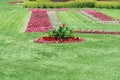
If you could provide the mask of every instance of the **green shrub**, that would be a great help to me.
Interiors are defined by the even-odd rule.
[[[29,2],[24,2],[23,5],[25,7],[34,8],[32,7],[41,8],[66,8],[66,7],[70,8],[74,7],[78,8],[87,7],[95,7],[95,1],[76,1],[62,2],[54,2],[44,1],[46,2],[40,1],[42,2],[36,1],[38,2],[32,1],[27,1]]]
[[[34,8],[38,7],[38,6],[36,2],[37,1],[27,1],[29,2],[24,2],[23,7],[30,8]]]
[[[120,9],[120,0],[110,1],[104,1],[90,0],[70,0],[67,2],[53,2],[50,0],[31,0],[27,2],[25,2],[23,3],[23,7],[32,8],[67,8],[65,7],[72,8],[82,8],[86,7],[95,8],[93,7],[100,8],[107,8],[111,9],[112,8],[116,9]]]
[[[96,8],[107,8],[112,9],[110,8],[116,9],[120,9],[120,2],[116,2],[112,1],[114,2],[104,1],[99,1],[101,2],[97,2],[95,5]]]
[[[49,36],[56,38],[56,39],[60,38],[61,39],[65,39],[73,37],[73,30],[68,28],[68,27],[63,26],[59,26],[59,29],[57,30],[55,29],[48,32]]]
[[[35,1],[42,2],[50,2],[52,0],[37,0]]]
[[[28,0],[31,1],[37,1],[35,0]]]

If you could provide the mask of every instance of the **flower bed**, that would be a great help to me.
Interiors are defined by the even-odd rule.
[[[27,27],[26,32],[46,32],[50,29],[52,29],[52,26],[50,22],[49,18],[47,14],[47,10],[34,9],[30,9],[32,12],[30,20]]]
[[[85,40],[83,38],[75,37],[70,38],[66,39],[59,39],[61,38],[55,39],[54,37],[46,36],[45,37],[36,39],[35,41],[34,39],[34,42],[39,43],[49,44],[52,43],[71,43],[80,42],[84,42]]]
[[[75,31],[73,32],[83,33],[96,34],[111,34],[116,35],[120,35],[120,32],[107,31],[103,31],[95,30],[77,30],[79,31]]]
[[[99,23],[114,23],[119,24],[120,22],[119,20],[115,19],[114,19],[111,17],[102,13],[95,10],[83,10],[79,12],[81,12],[81,13],[95,21],[97,21]]]
[[[61,24],[60,20],[59,19],[56,14],[56,11],[48,11],[48,13],[47,11],[48,15],[53,27],[57,29],[58,29],[58,28]]]
[[[64,25],[63,23],[61,27],[60,25],[58,29],[54,29],[50,31],[49,32],[48,34],[50,35],[40,38],[36,39],[35,41],[34,39],[34,42],[39,43],[47,43],[45,44],[54,43],[73,43],[78,42],[82,42],[86,41],[82,38],[76,37],[73,36],[73,30],[72,30],[67,27],[64,26],[66,26],[65,22]]]

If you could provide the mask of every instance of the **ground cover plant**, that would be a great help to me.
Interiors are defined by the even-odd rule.
[[[52,29],[52,25],[49,19],[47,14],[47,10],[31,9],[30,9],[32,12],[31,18],[29,22],[27,27],[26,32],[46,32],[50,29]]]
[[[0,0],[0,80],[119,80],[120,78],[120,44],[120,35],[114,35],[92,34],[85,34],[75,33],[74,35],[78,37],[81,37],[85,39],[85,42],[81,43],[75,43],[69,44],[71,43],[61,44],[46,44],[34,43],[33,40],[40,37],[46,36],[49,34],[45,33],[25,33],[26,28],[31,16],[31,12],[27,9],[22,7],[22,5],[17,5],[15,4],[11,5],[6,3],[12,1],[17,1],[15,0]],[[86,8],[81,9],[79,8],[75,8],[73,9],[69,9],[72,11],[62,11],[56,12],[56,14],[62,23],[66,23],[68,27],[78,31],[80,29],[85,30],[99,30],[116,31],[116,32],[120,30],[119,25],[115,24],[111,25],[112,24],[99,24],[80,14],[75,12],[77,10],[86,10]],[[120,10],[116,9],[106,9],[94,8],[94,10],[96,10],[106,14],[114,18],[116,18],[120,19]]]
[[[114,23],[118,23],[119,25],[120,21],[120,20],[116,19],[114,19],[111,17],[100,12],[93,10],[82,10],[84,11],[80,11],[83,15],[87,16],[93,20],[98,22],[99,23],[111,23],[109,24]]]

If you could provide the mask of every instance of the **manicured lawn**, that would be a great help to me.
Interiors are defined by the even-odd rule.
[[[26,33],[24,32],[27,26],[30,16],[30,11],[27,11],[29,10],[21,7],[23,6],[19,5],[9,5],[4,2],[9,1],[13,1],[11,0],[1,0],[0,5],[0,80],[119,80],[120,78],[120,36],[118,35],[105,35],[89,34],[85,34],[75,33],[75,35],[81,37],[85,39],[85,42],[81,43],[61,44],[44,44],[34,43],[33,40],[40,37],[45,36],[48,34],[46,33]],[[77,14],[79,13],[71,12],[57,12],[58,15],[62,21],[63,22],[67,23],[68,26],[75,29],[91,29],[108,30],[119,31],[120,27],[120,25],[97,24],[89,19],[88,18],[84,18],[84,16]],[[113,15],[112,10],[104,9],[96,9],[101,11],[114,17],[119,17],[120,20],[119,10],[116,9],[114,15]]]
[[[78,12],[76,12],[73,10],[74,11],[61,12],[57,12],[58,15],[61,21],[66,23],[67,25],[76,30],[99,30],[114,31],[119,31],[120,29],[120,25],[118,24],[102,24],[96,23],[87,17],[83,15]],[[113,10],[116,11],[116,17],[114,13],[114,17],[113,15],[112,17],[119,19],[120,19],[120,15],[117,14],[120,13],[119,10]],[[106,14],[107,14],[111,15],[110,16],[112,15],[112,10],[110,11],[111,10],[107,10],[110,12],[108,13],[107,12],[106,10]],[[103,10],[100,11],[103,11],[105,14],[105,12],[104,8]],[[95,9],[98,10],[99,12],[99,9]]]

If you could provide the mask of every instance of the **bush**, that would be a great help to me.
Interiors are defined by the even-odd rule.
[[[86,7],[95,8],[93,7],[100,8],[109,8],[120,9],[120,1],[119,3],[120,0],[108,1],[104,1],[90,0],[70,0],[67,2],[52,2],[52,0],[30,0],[28,1],[23,3],[23,7],[30,8],[67,8],[65,7],[72,8],[82,8]]]
[[[59,29],[57,31],[56,29],[49,32],[49,36],[52,37],[54,37],[56,39],[60,38],[61,39],[67,39],[73,37],[73,30],[72,30],[65,26],[65,24],[62,25],[64,26],[59,26]]]
[[[37,0],[35,1],[42,2],[50,2],[52,0]]]
[[[112,9],[110,8],[116,9],[120,9],[120,2],[116,2],[112,1],[114,2],[104,1],[99,1],[101,2],[97,2],[95,5],[96,8],[107,8]]]
[[[24,2],[23,7],[30,8],[28,7],[33,8],[34,8],[38,7],[36,1],[27,1],[29,2]]]
[[[37,1],[35,0],[28,0],[31,1]]]
[[[34,1],[28,1],[28,2],[25,2],[23,4],[23,6],[28,8],[29,7],[30,8],[36,7],[36,8],[65,8],[68,7],[68,8],[76,7],[76,8],[82,8],[82,7],[95,7],[95,1],[92,0],[92,1],[89,0],[89,1],[50,2],[48,0],[45,0],[45,2],[42,1],[41,0],[38,1],[38,0],[37,0],[37,2]],[[40,2],[39,2],[40,1]]]

